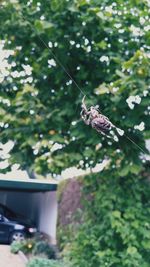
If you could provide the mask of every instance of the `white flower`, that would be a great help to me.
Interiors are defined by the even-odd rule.
[[[142,36],[143,35],[143,31],[138,27],[136,27],[133,25],[131,25],[130,29],[134,37],[135,35],[135,37]]]
[[[118,29],[123,25],[119,23],[118,24],[117,22],[114,26]]]
[[[32,116],[35,112],[35,111],[31,109],[29,112]]]
[[[144,27],[144,29],[146,32],[150,31],[150,25],[148,25]]]
[[[134,102],[138,104],[142,103],[141,102],[141,97],[137,95],[136,94]]]
[[[40,18],[40,20],[45,20],[45,16],[43,14]]]
[[[33,77],[28,77],[26,80],[26,82],[31,83],[33,82]]]
[[[31,75],[32,73],[32,67],[29,65],[23,65],[25,64],[22,65],[25,71],[26,75]]]
[[[138,125],[136,125],[135,124],[134,129],[140,130],[138,131],[143,131],[145,128],[145,124],[146,123],[142,122]]]
[[[111,6],[106,6],[105,9],[106,12],[113,13],[113,10]]]
[[[86,37],[84,41],[85,45],[88,45],[89,43],[89,41]]]
[[[119,140],[117,136],[115,135],[114,137],[114,141],[118,142]]]
[[[48,45],[51,49],[53,46],[52,42],[50,41],[48,44]]]
[[[86,50],[88,53],[91,52],[91,46],[88,46]]]
[[[121,128],[116,128],[117,131],[120,136],[123,136],[124,134],[124,130],[120,129]]]
[[[113,87],[112,90],[113,92],[117,92],[119,89],[119,87]]]
[[[102,62],[109,62],[109,57],[107,56],[101,56],[99,60]]]
[[[143,25],[144,24],[146,20],[142,17],[141,16],[139,20],[141,25]]]
[[[146,97],[148,93],[148,90],[144,90],[143,92],[143,96]]]
[[[141,102],[141,97],[138,95],[134,96],[129,96],[127,100],[126,98],[126,101],[130,109],[134,109],[135,104],[140,104]]]
[[[74,40],[70,40],[70,44],[73,45],[75,44],[75,41]]]
[[[52,66],[55,67],[56,65],[56,63],[54,59],[50,59],[49,61],[48,59],[48,63],[50,66],[51,68]]]
[[[52,146],[51,151],[52,152],[54,152],[55,151],[63,148],[63,145],[58,143],[56,143]]]
[[[76,44],[76,48],[80,48],[80,44],[78,44],[80,43]]]

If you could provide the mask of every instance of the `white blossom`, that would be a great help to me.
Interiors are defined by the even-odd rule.
[[[89,41],[86,37],[84,41],[85,45],[88,45],[89,43]]]
[[[48,45],[51,49],[53,46],[52,42],[50,41],[48,44]]]
[[[129,96],[127,100],[126,98],[126,101],[130,109],[134,109],[135,104],[140,104],[141,102],[141,97],[138,95],[134,96]]]
[[[119,140],[117,136],[115,135],[114,137],[114,141],[118,142]]]
[[[138,104],[142,103],[141,102],[141,97],[137,95],[136,94],[134,102]]]
[[[150,25],[148,25],[144,27],[144,29],[147,33],[148,32],[150,31]]]
[[[45,16],[43,14],[40,18],[40,20],[45,20]]]
[[[113,11],[112,6],[106,6],[105,9],[106,12],[113,13]]]
[[[139,20],[141,25],[143,25],[145,22],[146,21],[145,18],[142,17],[141,16]]]
[[[102,62],[109,62],[109,57],[107,56],[101,56],[99,60]]]
[[[119,89],[119,87],[113,87],[112,90],[113,92],[117,92]]]
[[[63,145],[58,143],[56,143],[52,146],[51,151],[52,152],[54,152],[55,151],[63,148]]]
[[[134,129],[140,130],[138,131],[143,131],[145,128],[145,124],[146,123],[142,122],[138,125],[136,125],[135,124]]]
[[[91,46],[88,46],[86,50],[88,53],[91,52]]]
[[[54,59],[49,59],[51,60],[48,60],[49,67],[55,67],[56,65],[56,63]]]
[[[32,67],[29,65],[23,65],[25,64],[22,65],[25,71],[26,75],[31,75],[32,73]]]
[[[146,97],[148,94],[148,90],[144,90],[143,92],[143,96]]]
[[[117,131],[120,136],[123,136],[124,134],[124,130],[120,129],[121,128],[116,128]]]
[[[73,45],[75,44],[75,41],[74,40],[70,40],[70,44]]]
[[[80,48],[80,44],[76,44],[76,48]]]
[[[134,37],[135,36],[136,37],[144,35],[143,34],[143,30],[142,30],[138,27],[133,26],[135,25],[131,25],[130,29]]]
[[[121,23],[117,23],[113,25],[118,29],[123,25]]]

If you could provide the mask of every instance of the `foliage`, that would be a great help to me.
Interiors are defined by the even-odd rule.
[[[36,243],[33,250],[33,254],[36,255],[42,254],[46,256],[48,256],[46,257],[50,259],[54,259],[56,258],[56,254],[53,246],[51,246],[48,242],[42,241],[40,241]]]
[[[150,189],[149,182],[132,174],[128,175],[126,178],[118,177],[116,176],[114,181],[115,170],[110,176],[109,169],[102,174],[86,177],[83,192],[86,210],[84,213],[84,223],[81,224],[78,231],[75,236],[75,240],[72,239],[72,247],[70,257],[73,260],[74,266],[83,267],[92,267],[99,266],[103,267],[107,266],[112,267],[133,267],[137,266],[148,267],[150,260],[150,234],[149,236],[150,228],[150,202],[149,198],[150,194]],[[91,201],[86,201],[87,194],[91,194]],[[94,178],[95,183],[92,182]]]
[[[120,162],[123,174],[128,172],[129,162],[133,163],[132,172],[138,172],[142,168],[137,147],[124,137],[119,139],[119,143],[111,142],[99,135],[81,122],[79,114],[79,106],[83,95],[70,79],[58,62],[59,60],[76,81],[88,98],[86,98],[88,104],[99,104],[102,112],[110,118],[112,122],[125,130],[130,137],[144,149],[144,139],[149,137],[149,110],[147,110],[149,103],[149,34],[148,29],[149,25],[148,0],[140,0],[125,1],[121,0],[111,1],[106,0],[100,1],[94,0],[88,1],[80,0],[62,1],[54,0],[49,2],[36,0],[32,1],[23,0],[9,1],[1,2],[0,16],[1,28],[1,39],[5,41],[4,48],[15,51],[7,58],[11,66],[2,71],[2,84],[0,92],[1,102],[0,118],[1,122],[0,135],[1,140],[4,144],[9,140],[13,140],[14,144],[9,161],[10,166],[15,163],[20,163],[20,168],[32,170],[43,175],[49,173],[56,174],[66,167],[75,166],[83,168],[94,166],[106,157],[112,159],[112,165]],[[140,105],[136,104],[131,110],[126,101],[129,97],[137,95],[142,99]],[[145,122],[145,131],[141,132],[133,127],[138,124]],[[120,154],[116,150],[120,148]],[[49,49],[45,46],[49,45]]]
[[[15,254],[19,252],[22,248],[22,243],[20,242],[14,241],[11,245],[11,252]]]
[[[42,257],[45,257],[49,259],[56,259],[56,251],[54,247],[55,246],[50,245],[47,240],[44,240],[42,236],[38,236],[38,234],[35,238],[23,240],[24,241],[14,241],[11,245],[11,252],[15,254],[21,251],[26,254],[31,253],[29,254],[38,255],[42,255]]]
[[[20,241],[14,241],[11,245],[11,252],[15,254],[19,252],[20,251],[21,251],[26,254],[31,253],[32,253],[33,249],[35,245],[35,243],[34,239],[28,239],[24,240],[19,242]]]
[[[54,260],[50,260],[41,258],[35,258],[33,259],[32,259],[28,262],[27,267],[67,267],[67,265],[62,263],[63,262],[56,260],[58,261]]]

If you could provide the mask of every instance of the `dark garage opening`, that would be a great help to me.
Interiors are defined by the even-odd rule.
[[[29,180],[15,180],[17,179],[8,180],[0,179],[0,203],[5,205],[13,211],[17,213],[21,214],[30,220],[34,222],[39,231],[46,234],[50,237],[51,242],[55,244],[56,242],[56,232],[57,210],[57,198],[56,196],[57,184],[52,182],[33,180],[27,179]]]

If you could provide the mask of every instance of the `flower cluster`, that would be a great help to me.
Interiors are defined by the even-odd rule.
[[[136,96],[129,96],[126,100],[127,103],[130,109],[134,109],[135,104],[140,104],[141,102],[141,97],[138,95],[134,95]]]

